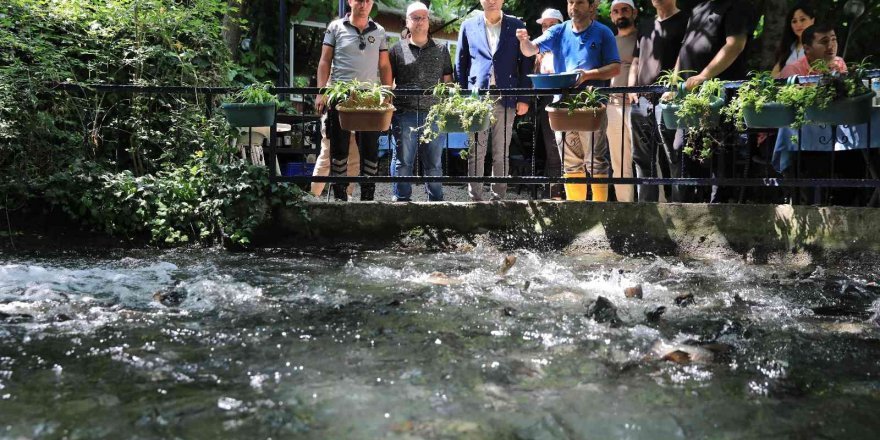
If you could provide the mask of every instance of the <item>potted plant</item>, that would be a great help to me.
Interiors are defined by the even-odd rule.
[[[548,114],[550,127],[555,131],[599,131],[602,118],[606,112],[606,107],[603,101],[605,96],[591,88],[587,88],[572,97],[567,97],[557,102],[549,104],[546,108]]]
[[[663,121],[667,128],[687,128],[687,141],[682,151],[686,154],[694,156],[701,160],[711,157],[713,145],[720,144],[711,131],[719,125],[721,120],[721,111],[724,105],[724,82],[716,78],[703,82],[697,91],[689,93],[684,89],[684,83],[679,80],[677,84],[678,92],[672,101],[660,102]]]
[[[813,70],[820,72],[821,76],[815,87],[809,87],[804,98],[806,105],[805,115],[806,119],[812,122],[834,125],[855,125],[867,123],[870,119],[873,94],[863,81],[866,77],[869,67],[867,63],[863,62],[849,66],[848,73],[842,73],[832,70],[824,60],[818,60],[812,64]]]
[[[770,72],[752,72],[748,81],[744,82],[738,89],[737,94],[723,110],[723,112],[739,131],[748,128],[780,128],[790,126],[798,119],[798,112],[802,112],[802,106],[796,106],[792,99],[802,87],[796,85],[796,77],[790,77],[785,86],[780,86]],[[794,93],[788,89],[794,89]]]
[[[441,133],[468,132],[476,132],[487,130],[494,120],[493,111],[496,100],[485,97],[480,97],[477,90],[468,95],[463,95],[458,84],[441,84],[436,85],[432,91],[433,96],[437,97],[437,102],[430,109],[426,117],[420,141],[426,143],[433,141]]]
[[[274,125],[276,109],[278,103],[277,97],[269,91],[273,86],[271,82],[249,84],[231,97],[231,102],[221,103],[220,110],[232,127],[264,127]]]
[[[673,69],[669,69],[661,72],[655,85],[666,87],[672,94],[672,98],[668,100],[661,98],[659,106],[661,113],[661,118],[665,126],[670,129],[678,128],[675,114],[680,107],[680,100],[685,96],[683,73],[696,73],[692,71],[687,71],[677,72]]]
[[[335,82],[320,91],[327,97],[328,104],[334,105],[339,115],[340,128],[349,131],[385,131],[389,129],[395,107],[389,102],[393,95],[390,87],[379,84],[360,81],[356,80]]]

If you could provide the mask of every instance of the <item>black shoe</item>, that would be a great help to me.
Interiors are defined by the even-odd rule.
[[[335,199],[339,201],[348,201],[347,186],[349,184],[332,184],[331,186]]]
[[[374,200],[375,184],[361,184],[360,201],[370,201]]]

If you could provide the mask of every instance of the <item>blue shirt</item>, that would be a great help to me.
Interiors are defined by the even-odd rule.
[[[552,27],[534,41],[541,52],[551,51],[554,55],[554,68],[557,73],[569,72],[579,69],[589,70],[599,68],[614,63],[621,63],[614,34],[608,27],[594,20],[588,28],[580,32],[573,32],[571,19],[570,20]],[[583,85],[606,86],[610,85],[610,80],[588,80]]]

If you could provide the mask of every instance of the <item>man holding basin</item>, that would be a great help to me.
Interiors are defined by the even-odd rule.
[[[526,29],[517,29],[516,35],[520,42],[520,49],[523,55],[530,57],[540,52],[552,51],[554,55],[554,71],[559,72],[578,72],[578,77],[574,86],[608,86],[611,79],[620,73],[620,58],[615,37],[610,28],[590,18],[599,5],[599,0],[568,0],[567,9],[570,20],[550,28],[532,42]],[[559,143],[563,160],[563,175],[567,178],[587,177],[608,178],[610,168],[608,160],[607,117],[603,116],[599,130],[595,132],[568,132],[563,135],[563,142]],[[567,200],[586,200],[586,185],[566,185]],[[592,184],[592,201],[608,201],[608,184]]]

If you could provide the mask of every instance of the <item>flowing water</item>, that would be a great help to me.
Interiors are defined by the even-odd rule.
[[[465,252],[407,252],[358,250],[268,251],[240,255],[217,250],[109,252],[100,254],[10,255],[0,256],[0,438],[207,438],[399,439],[776,438],[875,438],[880,430],[880,329],[876,322],[879,271],[813,267],[805,269],[727,261],[510,251],[478,246]],[[618,309],[591,317],[585,316],[589,305],[601,295]],[[625,297],[624,288],[642,285],[643,299]],[[506,273],[498,268],[511,253],[518,259]]]

